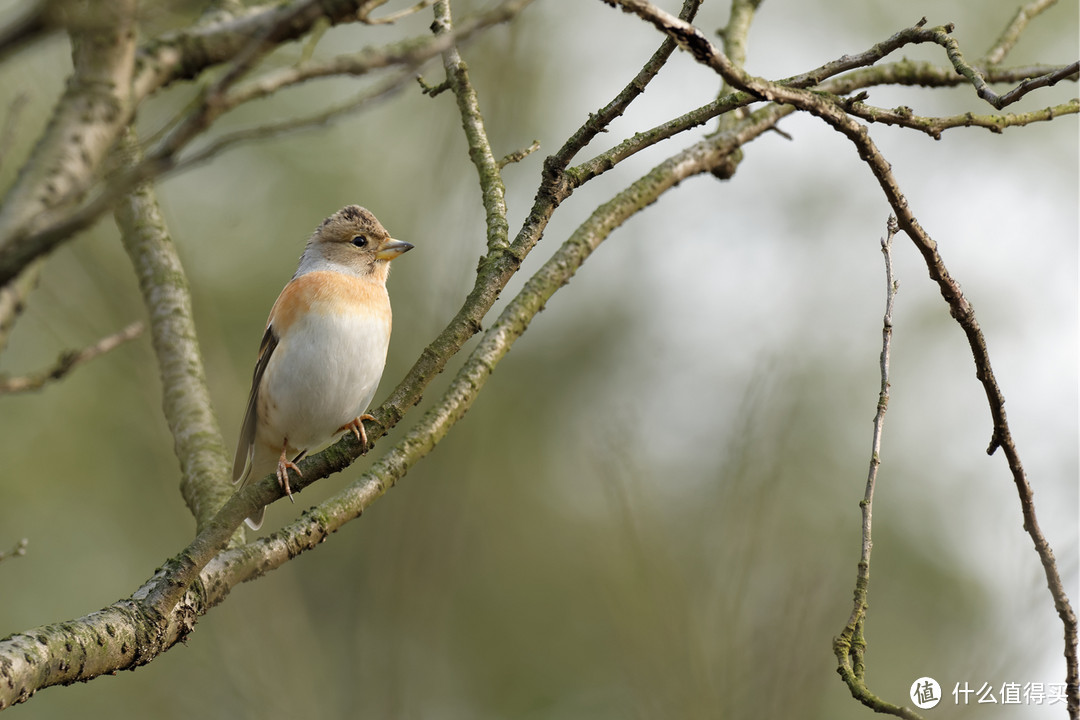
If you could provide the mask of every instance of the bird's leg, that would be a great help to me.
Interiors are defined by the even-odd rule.
[[[296,502],[294,501],[288,479],[288,471],[290,468],[296,472],[298,476],[302,477],[302,473],[294,461],[289,460],[286,453],[287,447],[287,443],[285,443],[277,465],[276,475],[280,486],[289,498],[291,502]]]
[[[374,416],[365,413],[339,428],[337,432],[341,432],[347,430],[351,430],[355,436],[361,443],[362,447],[366,450],[368,443],[365,431],[362,422],[364,419],[378,422]]]

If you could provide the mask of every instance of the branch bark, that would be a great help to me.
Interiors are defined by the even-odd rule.
[[[179,255],[167,229],[152,186],[144,183],[114,209],[122,240],[134,268],[149,316],[152,342],[158,363],[163,391],[163,411],[174,440],[174,447],[181,469],[181,492],[196,521],[197,530],[202,528],[233,492],[227,455],[219,425],[213,411],[195,325],[188,282]],[[140,156],[134,130],[129,130],[118,149],[122,165],[129,166],[140,161]]]

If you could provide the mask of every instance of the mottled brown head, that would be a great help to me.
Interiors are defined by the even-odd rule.
[[[389,266],[389,261],[411,249],[413,245],[402,241],[394,240],[370,211],[357,205],[349,205],[324,220],[310,238],[301,260],[297,275],[316,270],[333,269],[385,281]]]

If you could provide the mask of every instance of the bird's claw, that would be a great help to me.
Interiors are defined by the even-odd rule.
[[[288,497],[291,502],[295,503],[289,483],[288,478],[288,470],[291,469],[295,471],[298,476],[302,477],[302,473],[294,461],[289,460],[284,448],[278,462],[276,475],[279,485]]]
[[[369,420],[377,423],[377,419],[373,416],[365,413],[339,428],[338,433],[347,430],[351,431],[360,442],[363,449],[367,449],[368,442],[362,421]]]

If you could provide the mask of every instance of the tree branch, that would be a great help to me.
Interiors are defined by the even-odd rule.
[[[893,273],[891,251],[893,238],[898,230],[896,219],[890,215],[887,225],[887,236],[880,241],[885,263],[887,292],[882,334],[882,348],[879,364],[881,380],[872,436],[872,450],[864,496],[860,503],[862,515],[862,535],[861,550],[854,593],[854,606],[848,622],[841,634],[834,639],[833,648],[838,661],[838,672],[847,684],[854,698],[875,711],[913,720],[920,720],[920,716],[906,708],[886,702],[870,691],[865,681],[865,656],[866,644],[864,629],[868,606],[868,594],[870,563],[872,547],[872,520],[873,498],[880,463],[881,441],[885,416],[888,407],[890,382],[889,378],[893,307],[898,286]]]
[[[492,151],[485,127],[476,92],[469,79],[467,67],[455,47],[451,47],[443,53],[444,66],[448,83],[456,98],[469,151],[469,155],[478,173],[486,216],[488,259],[493,255],[506,249],[509,244],[509,227],[506,215],[505,192],[499,165]],[[453,28],[449,0],[441,0],[434,4],[434,21],[431,28],[437,38],[451,33]]]
[[[0,261],[5,269],[0,280],[0,286],[5,285],[41,252],[29,252],[19,245],[19,238],[45,212],[78,202],[90,187],[97,169],[111,147],[119,131],[130,119],[133,106],[130,93],[135,53],[135,0],[118,0],[100,7],[101,15],[96,22],[77,25],[72,28],[74,73],[44,134],[17,179],[0,204]]]
[[[985,64],[990,65],[995,65],[1001,62],[1005,56],[1015,45],[1029,22],[1048,8],[1056,4],[1057,0],[1035,0],[1019,8],[1016,14],[994,44],[988,51],[985,57]]]
[[[28,538],[24,538],[19,541],[10,550],[6,551],[0,552],[0,562],[13,557],[20,557],[25,555],[29,542]]]
[[[937,140],[945,130],[960,127],[982,127],[999,134],[1006,128],[1024,126],[1032,123],[1049,121],[1063,115],[1080,113],[1080,99],[1074,99],[1062,104],[1021,114],[989,115],[978,115],[970,112],[948,117],[926,117],[915,115],[911,109],[903,106],[892,110],[867,105],[855,98],[846,101],[836,98],[850,114],[870,122],[905,127],[923,132]]]
[[[133,323],[117,333],[106,336],[91,346],[75,351],[65,351],[49,369],[30,375],[0,380],[0,394],[9,394],[27,392],[42,389],[48,382],[60,380],[78,366],[114,349],[120,345],[139,336],[143,329],[142,323]]]
[[[161,379],[163,412],[174,439],[174,449],[181,468],[181,492],[196,521],[196,527],[201,529],[233,492],[228,462],[220,428],[213,411],[195,325],[188,282],[178,254],[166,227],[152,185],[144,184],[128,195],[114,210],[125,249],[133,265],[149,315],[152,341]],[[122,141],[118,153],[125,167],[137,163],[140,159],[135,135],[132,129]]]

